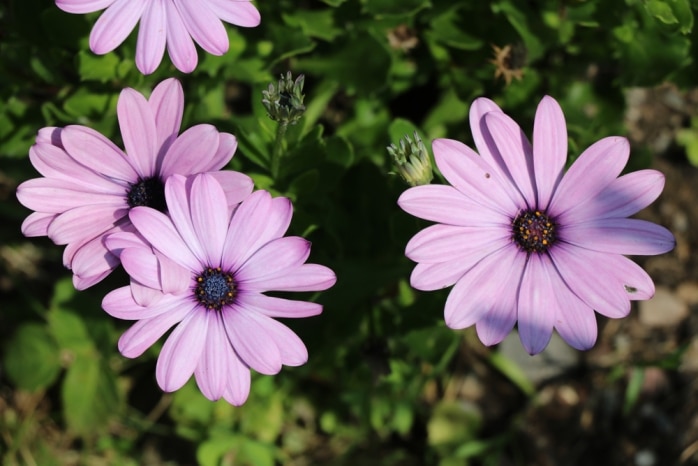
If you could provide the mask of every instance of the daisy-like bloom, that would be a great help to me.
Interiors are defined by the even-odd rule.
[[[103,309],[113,317],[138,321],[120,337],[118,348],[128,358],[138,357],[172,327],[176,325],[164,344],[156,365],[156,379],[163,390],[170,392],[180,389],[193,374],[203,394],[212,401],[222,398],[235,405],[241,405],[247,398],[250,387],[250,368],[262,374],[277,374],[283,365],[296,366],[304,364],[308,357],[306,347],[296,334],[273,318],[300,318],[319,314],[323,307],[316,303],[271,297],[263,293],[270,291],[321,291],[333,286],[336,280],[334,273],[328,267],[306,263],[310,250],[310,243],[301,237],[284,237],[292,216],[292,206],[287,198],[273,198],[265,191],[256,191],[237,206],[230,205],[220,184],[209,173],[193,177],[171,176],[166,183],[165,192],[169,216],[147,207],[133,208],[129,215],[138,233],[117,233],[107,238],[107,243],[120,257],[124,267],[133,279],[131,285],[112,291],[103,300]]]
[[[119,264],[118,258],[107,250],[103,240],[108,233],[132,229],[127,215],[131,208],[146,205],[162,211],[166,209],[164,194],[164,181],[173,174],[187,175],[219,170],[229,162],[238,146],[234,135],[219,132],[211,125],[197,125],[178,135],[184,107],[183,91],[178,80],[168,79],[159,84],[148,99],[133,89],[123,89],[116,108],[126,153],[98,132],[83,126],[68,126],[64,128],[43,128],[29,152],[31,162],[43,177],[25,181],[17,188],[17,197],[23,205],[35,211],[21,225],[25,236],[47,236],[57,244],[66,245],[63,257],[64,265],[74,272],[73,283],[77,289],[84,289],[102,280]],[[221,171],[214,175],[221,181],[231,202],[239,202],[252,192],[253,182],[248,176],[233,171]]]
[[[245,27],[254,27],[260,24],[260,14],[250,0],[56,0],[57,7],[69,13],[82,14],[95,12],[106,9],[97,21],[90,35],[90,49],[97,54],[105,54],[112,51],[126,39],[140,20],[136,52],[136,65],[143,74],[150,74],[160,65],[166,46],[174,66],[182,72],[189,73],[196,68],[198,60],[195,42],[209,53],[220,56],[226,53],[229,47],[228,37],[223,22]]]
[[[561,108],[553,98],[545,97],[536,109],[532,146],[518,125],[493,102],[484,98],[477,99],[470,109],[470,124],[479,155],[462,143],[442,138],[432,142],[436,164],[450,185],[417,186],[404,192],[398,202],[402,209],[415,216],[438,223],[416,234],[406,246],[406,257],[418,262],[411,276],[411,286],[421,290],[436,290],[454,285],[445,304],[445,321],[450,328],[460,329],[475,325],[480,340],[487,345],[499,343],[518,322],[519,338],[530,355],[544,350],[554,329],[575,349],[589,349],[598,338],[595,311],[610,318],[622,318],[630,312],[630,301],[648,299],[654,295],[653,281],[639,266],[622,255],[654,255],[670,251],[676,243],[672,234],[661,226],[643,220],[627,218],[653,202],[663,190],[664,176],[655,170],[642,170],[618,177],[629,159],[629,143],[622,137],[607,137],[587,148],[565,174],[568,144],[565,120]]]

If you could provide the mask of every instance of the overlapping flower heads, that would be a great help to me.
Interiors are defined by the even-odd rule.
[[[244,27],[254,27],[260,24],[260,14],[250,0],[198,0],[194,2],[186,0],[56,0],[56,5],[66,12],[81,14],[105,10],[97,21],[90,35],[90,48],[94,53],[104,54],[113,50],[123,42],[140,21],[137,43],[136,58],[136,65],[143,74],[149,74],[156,70],[161,62],[166,47],[173,63],[180,71],[189,73],[196,68],[198,61],[197,52],[194,42],[213,55],[222,55],[227,52],[229,45],[228,36],[222,21]]]
[[[588,349],[596,342],[597,326],[594,311],[611,318],[625,317],[630,310],[630,300],[650,299],[654,293],[653,281],[641,268],[623,255],[653,255],[671,251],[676,241],[667,229],[643,220],[626,218],[651,204],[663,190],[664,176],[655,170],[643,170],[618,177],[629,158],[629,143],[619,136],[602,139],[584,151],[565,174],[564,169],[567,158],[567,133],[563,112],[555,100],[546,96],[537,107],[532,146],[518,125],[493,102],[484,98],[477,99],[470,109],[470,125],[479,154],[457,140],[437,139],[433,144],[435,162],[450,185],[417,186],[406,191],[398,201],[401,208],[415,216],[438,223],[416,234],[407,245],[406,255],[417,263],[411,277],[411,285],[420,290],[435,290],[453,286],[445,305],[446,325],[458,329],[475,325],[480,339],[488,346],[500,342],[517,323],[522,345],[533,355],[546,348],[554,328],[573,348]]]

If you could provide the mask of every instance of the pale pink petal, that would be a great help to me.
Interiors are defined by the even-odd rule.
[[[221,311],[227,334],[229,339],[240,358],[249,366],[258,372],[269,375],[277,374],[282,368],[281,352],[263,323],[256,313],[247,309],[243,305],[237,304],[231,308],[225,308]]]
[[[655,255],[664,253],[672,250],[676,244],[673,234],[664,227],[645,220],[625,218],[608,218],[567,226],[560,232],[560,238],[568,243],[596,251],[616,254],[631,255]]]
[[[147,1],[120,0],[115,0],[111,6],[99,17],[92,30],[90,36],[90,47],[93,52],[97,54],[104,54],[113,50],[124,41],[135,27],[145,8]]]
[[[85,276],[81,276],[77,274],[73,273],[72,281],[73,285],[76,290],[81,291],[86,289],[100,282],[109,275],[118,264],[118,262],[110,268],[106,270],[100,272],[93,275]]]
[[[498,151],[506,165],[509,177],[527,202],[528,207],[532,208],[537,205],[537,195],[533,170],[533,161],[531,145],[519,126],[506,114],[499,112],[492,112],[484,116],[486,126],[493,138]]]
[[[405,254],[408,258],[416,262],[433,263],[447,262],[478,251],[498,249],[511,243],[511,232],[499,227],[465,227],[437,224],[426,228],[417,233],[407,244]]]
[[[130,183],[135,183],[138,178],[138,174],[128,161],[126,155],[120,149],[104,136],[90,128],[79,126],[67,126],[61,133],[62,141],[68,153],[80,163],[108,177],[116,182],[120,181],[126,186]]]
[[[109,180],[96,172],[77,162],[63,150],[51,144],[37,143],[30,148],[29,154],[31,163],[37,171],[46,177],[76,182],[85,187],[90,187],[97,192],[124,195],[124,187]]]
[[[316,264],[304,264],[294,269],[287,274],[276,275],[270,278],[259,279],[254,281],[250,280],[244,283],[244,288],[249,291],[263,292],[268,291],[320,291],[325,290],[333,286],[336,282],[336,276],[332,270],[324,266]]]
[[[58,127],[44,127],[39,130],[35,140],[36,144],[46,143],[54,146],[58,148],[63,149],[63,147],[60,136],[61,134],[62,128]]]
[[[46,236],[51,222],[52,222],[58,214],[52,213],[33,212],[23,222],[21,226],[22,234],[27,237],[31,237]]]
[[[446,139],[436,139],[432,144],[436,163],[439,169],[449,183],[474,202],[490,209],[495,210],[504,215],[510,215],[527,206],[519,194],[519,199],[512,200],[504,187],[508,181],[500,179],[497,173],[479,156],[465,145],[457,141]]]
[[[451,328],[458,329],[470,327],[484,317],[488,311],[497,305],[500,297],[496,293],[502,282],[492,277],[502,277],[508,274],[515,256],[521,253],[508,247],[483,258],[461,277],[450,292],[446,301],[444,312],[445,323]]]
[[[212,171],[216,171],[224,168],[233,157],[238,145],[236,137],[228,133],[219,133],[219,144],[216,152],[206,165],[202,165],[200,171],[205,172]]]
[[[152,250],[146,240],[139,234],[135,231],[122,231],[113,233],[105,237],[104,243],[108,250],[118,256],[124,248],[142,248],[142,253],[147,254],[152,253]],[[131,225],[127,227],[132,230],[136,229]]]
[[[248,176],[236,171],[228,170],[216,171],[208,172],[208,174],[217,180],[225,193],[227,202],[231,210],[244,200],[252,193],[254,186],[252,179]],[[289,219],[291,210],[289,207]],[[290,205],[290,200],[286,202]]]
[[[182,120],[184,108],[184,96],[182,86],[178,79],[170,78],[161,82],[154,88],[148,101],[152,112],[155,117],[157,136],[157,145],[160,149],[160,156],[165,154],[178,135]],[[161,169],[161,161],[160,160],[157,167],[159,173]],[[158,0],[159,3],[164,0]]]
[[[614,180],[603,190],[599,194],[584,201],[568,210],[557,218],[560,222],[566,224],[579,223],[589,220],[616,217],[626,217],[634,214],[654,202],[664,189],[665,179],[663,174],[655,170],[640,170],[620,177]]]
[[[519,335],[522,343],[527,352],[532,355],[539,353],[546,347],[551,338],[557,312],[564,303],[560,302],[556,293],[557,288],[564,285],[547,254],[530,254],[522,278],[517,306],[518,325]]]
[[[481,204],[476,203],[451,186],[443,185],[424,185],[407,189],[398,200],[398,204],[403,210],[412,215],[427,220],[450,225],[469,226],[508,225],[512,219],[495,210],[489,209],[483,209]]]
[[[562,175],[567,159],[567,151],[568,145],[566,124],[563,112],[556,100],[546,95],[539,104],[535,116],[533,139],[533,159],[538,198],[537,208],[545,210]]]
[[[219,312],[208,312],[208,328],[206,336],[206,341],[197,366],[194,372],[197,384],[205,397],[213,401],[220,399],[225,392],[228,382],[227,374],[232,363],[231,358],[232,353],[229,349],[231,346],[226,334],[223,322]]]
[[[166,256],[156,251],[155,253],[158,259],[159,267],[160,286],[163,293],[173,293],[178,294],[184,292],[192,284],[192,272],[176,263]]]
[[[562,278],[569,288],[590,307],[600,314],[613,318],[626,317],[630,311],[630,301],[626,291],[616,276],[616,272],[606,267],[608,254],[583,249],[562,243],[558,243],[556,247],[549,250],[549,254]]]
[[[197,52],[193,41],[176,7],[172,1],[167,1],[165,4],[167,15],[167,47],[170,58],[177,69],[185,73],[189,73],[196,68],[198,61]]]
[[[292,207],[290,201],[286,198],[276,198],[272,200],[268,192],[260,190],[249,195],[236,210],[230,223],[223,252],[224,266],[231,269],[238,269],[252,254],[266,243],[283,235],[288,227],[292,214]]]
[[[183,240],[201,265],[206,262],[206,254],[204,248],[204,244],[200,243],[193,227],[190,205],[189,190],[192,180],[180,175],[173,175],[168,178],[165,185],[165,195],[168,207],[168,213],[176,229]]]
[[[239,26],[246,27],[257,27],[260,23],[260,15],[258,10],[250,1],[244,0],[233,2],[226,0],[207,0],[206,3],[215,15],[223,21]]]
[[[504,275],[496,278],[500,285],[496,293],[498,298],[494,304],[481,319],[476,322],[476,333],[484,345],[490,346],[500,343],[514,327],[517,319],[517,304],[520,285],[526,261],[526,254],[514,254],[508,268],[502,271]]]
[[[153,209],[145,207],[134,207],[129,214],[129,218],[143,236],[159,251],[182,266],[187,268],[192,271],[199,272],[201,267],[200,263],[189,247],[182,239],[169,218],[163,214]]]
[[[190,209],[193,226],[200,244],[204,246],[204,251],[208,266],[220,266],[222,253],[226,237],[229,218],[226,209],[222,216],[221,207],[226,205],[226,197],[219,183],[212,177],[202,173],[194,178],[190,195]]]
[[[560,281],[556,286],[555,291],[560,305],[556,311],[555,328],[563,339],[572,347],[579,350],[588,350],[595,344],[598,332],[596,318],[594,310],[577,297],[565,284]]]
[[[194,40],[206,51],[214,55],[223,55],[228,49],[229,45],[227,33],[221,21],[208,7],[206,2],[193,3],[187,0],[172,0],[180,15],[188,31]]]
[[[618,176],[627,163],[629,156],[629,145],[627,139],[620,137],[607,137],[595,143],[583,152],[566,173],[556,189],[548,208],[548,214],[556,217],[595,196],[613,182]]]
[[[161,176],[165,179],[173,174],[190,175],[202,172],[209,162],[215,156],[219,143],[219,133],[213,126],[205,124],[201,124],[188,129],[184,132],[176,139],[163,158],[161,168]]]
[[[230,353],[229,361],[230,363],[227,373],[227,385],[223,396],[225,400],[235,406],[241,406],[247,399],[250,391],[251,379],[249,367],[242,361],[229,345],[223,350]]]
[[[181,321],[190,314],[195,314],[202,312],[197,304],[187,299],[181,299],[174,301],[167,312],[163,312],[156,316],[151,318],[140,320],[133,325],[125,332],[121,336],[118,343],[118,349],[123,356],[130,358],[138,357],[168,331],[172,326]]]
[[[109,252],[103,244],[102,237],[98,237],[81,246],[74,255],[72,259],[71,268],[74,274],[73,279],[73,283],[76,289],[81,290],[85,289],[100,281],[112,272],[119,264],[119,259],[114,255]]]
[[[638,265],[630,259],[620,255],[607,254],[603,266],[614,274],[614,276],[619,283],[625,290],[630,300],[644,300],[651,299],[655,293],[655,287],[651,277]]]
[[[155,71],[161,62],[165,51],[167,34],[166,29],[167,25],[166,10],[164,3],[167,0],[150,0],[147,4],[141,18],[138,35],[136,53],[136,65],[139,71],[145,75],[150,74]]]
[[[128,214],[128,209],[117,209],[109,208],[103,205],[89,205],[77,207],[69,210],[57,216],[48,229],[48,236],[57,244],[65,244],[87,238],[92,238],[101,235],[114,226],[120,220]]]
[[[154,115],[144,96],[133,89],[127,88],[122,91],[118,100],[117,109],[118,120],[126,152],[131,164],[136,170],[141,179],[146,179],[155,176],[157,151],[157,136]]]
[[[144,252],[143,248],[128,248],[121,251],[120,258],[122,265],[131,278],[136,280],[140,283],[151,288],[156,289],[160,289],[159,270],[159,262],[156,256],[152,253],[148,254]]]
[[[138,305],[146,307],[147,306],[155,306],[162,298],[164,296],[162,291],[142,284],[136,280],[132,278],[129,286],[134,300]]]
[[[306,347],[302,341],[291,329],[279,322],[269,317],[262,315],[257,315],[257,319],[260,321],[279,349],[282,364],[289,366],[299,366],[305,364],[308,359],[308,353]]]
[[[38,212],[51,213],[59,213],[88,204],[101,205],[103,209],[114,210],[126,207],[125,193],[119,196],[96,192],[92,188],[79,185],[78,180],[72,181],[49,178],[34,178],[26,181],[19,185],[16,192],[17,198],[22,205]]]
[[[56,4],[60,9],[69,13],[78,14],[90,13],[104,9],[111,5],[116,0],[56,0]]]
[[[300,237],[284,237],[272,241],[263,246],[257,251],[235,272],[236,278],[240,283],[252,282],[256,282],[282,275],[287,275],[292,274],[294,270],[306,261],[310,252],[310,242]]]
[[[201,358],[207,339],[209,318],[215,318],[215,313],[207,312],[201,308],[196,311],[189,313],[177,326],[167,339],[159,355],[156,366],[156,379],[160,387],[167,392],[175,391],[182,387],[193,374]]]
[[[267,296],[263,294],[259,293],[240,292],[236,298],[239,302],[243,302],[246,307],[255,312],[263,314],[270,317],[291,318],[296,318],[309,317],[321,314],[323,306],[317,303],[304,301],[293,300]]]
[[[102,307],[104,311],[113,317],[126,320],[147,320],[165,313],[168,313],[181,306],[182,297],[170,295],[162,295],[161,299],[154,305],[146,306],[140,305],[134,298],[132,294],[132,290],[130,286],[125,286],[112,291],[105,296],[102,302]]]

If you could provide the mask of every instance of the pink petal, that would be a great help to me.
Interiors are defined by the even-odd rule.
[[[560,302],[556,292],[559,287],[565,287],[548,255],[534,253],[530,254],[522,278],[518,301],[518,328],[521,341],[527,352],[532,355],[539,353],[546,347],[551,338],[557,312],[567,303]]]
[[[21,226],[22,234],[27,237],[47,236],[50,223],[56,218],[57,214],[53,213],[48,213],[34,212],[27,217],[23,222]]]
[[[262,324],[279,349],[282,364],[289,366],[300,366],[306,363],[308,359],[308,353],[306,347],[300,338],[291,330],[288,327],[273,319],[263,315],[257,315],[257,318]]]
[[[282,368],[281,354],[277,345],[265,325],[267,321],[263,320],[253,312],[240,305],[236,305],[232,308],[225,308],[221,311],[228,337],[236,352],[245,363],[258,372],[269,375],[277,374]]]
[[[163,293],[170,293],[179,294],[185,292],[189,287],[193,279],[191,271],[182,267],[163,254],[156,252],[159,264],[160,282],[160,287]]]
[[[631,255],[655,255],[664,253],[672,250],[676,244],[673,234],[664,227],[644,220],[624,218],[608,218],[567,226],[561,231],[560,236],[565,242],[596,251],[616,254]]]
[[[218,148],[215,154],[208,163],[209,164],[202,167],[200,171],[216,171],[224,168],[233,157],[238,145],[237,140],[232,134],[226,133],[219,133],[219,143]]]
[[[90,36],[90,47],[93,52],[97,54],[104,54],[113,50],[124,41],[135,27],[145,8],[147,1],[142,1],[134,2],[131,0],[115,0],[111,6],[99,17],[92,30]]]
[[[188,179],[180,175],[172,175],[167,180],[165,186],[165,195],[167,202],[169,216],[177,231],[186,245],[192,252],[200,264],[206,263],[206,254],[204,248],[204,243],[200,243],[193,226],[189,197],[192,178]],[[208,265],[219,266],[218,260],[216,264],[206,264]]]
[[[128,209],[121,209],[107,208],[101,205],[88,205],[74,208],[57,216],[50,226],[48,232],[48,236],[57,244],[65,244],[82,240],[86,238],[92,238],[103,234],[128,214]]]
[[[187,244],[183,242],[181,237],[168,217],[161,213],[153,209],[145,207],[136,207],[130,210],[129,217],[138,230],[140,234],[144,236],[152,246],[180,265],[198,274],[202,266]]]
[[[105,296],[102,302],[102,309],[113,317],[126,320],[147,320],[163,314],[168,313],[181,306],[183,298],[171,295],[162,295],[161,299],[154,305],[146,306],[140,305],[134,298],[132,294],[132,290],[130,286],[125,286],[112,291]]]
[[[190,175],[199,173],[206,170],[211,159],[215,156],[219,143],[219,133],[212,125],[201,124],[188,129],[177,138],[162,159],[161,172],[161,177],[166,178],[173,174]]]
[[[485,257],[471,268],[455,285],[449,294],[445,304],[444,315],[446,325],[454,329],[460,329],[470,327],[484,317],[488,311],[498,304],[499,297],[496,293],[500,283],[496,277],[502,277],[510,273],[512,260],[519,252],[513,248],[504,248],[499,251]]]
[[[29,154],[31,162],[35,169],[45,177],[59,179],[78,183],[84,187],[90,187],[99,192],[122,195],[124,194],[124,186],[113,182],[105,178],[94,171],[77,162],[63,150],[53,145],[42,143],[38,143],[30,148]]]
[[[75,288],[79,290],[85,289],[99,282],[113,271],[119,264],[118,258],[109,252],[104,245],[101,237],[97,237],[83,245],[78,249],[72,259],[71,267],[74,274],[73,281]]]
[[[521,197],[517,195],[518,199],[510,197],[505,186],[509,181],[500,179],[497,173],[479,156],[466,146],[458,141],[446,139],[435,139],[432,145],[437,166],[449,183],[474,202],[490,209],[495,210],[506,216],[510,216],[527,206]]]
[[[22,205],[38,212],[51,213],[61,213],[74,208],[82,207],[88,204],[99,206],[105,210],[116,210],[126,206],[125,193],[119,196],[94,191],[89,187],[81,186],[75,181],[70,181],[48,178],[34,178],[26,181],[18,186],[16,194],[19,201]]]
[[[184,108],[184,96],[182,86],[178,79],[170,78],[161,82],[154,88],[148,101],[155,119],[157,134],[157,144],[161,155],[165,154],[178,135],[182,120]],[[158,163],[157,171],[160,172],[160,163]],[[164,0],[158,0],[159,3]]]
[[[108,250],[117,256],[120,255],[121,251],[126,248],[141,248],[144,254],[152,254],[152,250],[146,240],[139,234],[135,231],[119,231],[121,232],[112,233],[105,237],[104,243]],[[130,224],[129,228],[135,230],[134,226]]]
[[[161,62],[164,54],[166,43],[166,29],[167,25],[166,16],[165,0],[150,0],[147,4],[142,16],[139,28],[136,53],[136,66],[145,76],[155,71]]]
[[[244,281],[244,290],[260,292],[271,291],[320,291],[325,290],[333,286],[336,282],[336,276],[332,270],[324,266],[316,264],[304,264],[285,274],[275,275],[268,278]]]
[[[498,249],[511,243],[511,228],[493,227],[465,227],[437,224],[426,228],[415,235],[407,244],[405,254],[408,258],[416,262],[438,263],[450,261],[472,253],[476,251]]]
[[[223,395],[226,389],[228,381],[227,375],[229,368],[232,363],[231,358],[232,352],[230,343],[228,340],[220,313],[216,312],[208,312],[208,328],[206,338],[206,342],[195,370],[195,375],[197,384],[206,398],[213,401],[220,399]]]
[[[208,266],[219,266],[221,262],[221,256],[226,238],[229,220],[227,209],[221,215],[221,206],[226,206],[226,198],[225,193],[216,179],[205,174],[201,174],[194,178],[190,194],[190,208],[193,227],[201,245],[205,247],[204,251]]]
[[[208,7],[205,1],[195,4],[187,0],[172,0],[180,15],[188,31],[194,40],[206,51],[214,55],[223,55],[228,49],[229,45],[227,33],[224,26],[219,19]]]
[[[537,208],[545,210],[562,175],[567,159],[567,150],[568,146],[566,124],[563,112],[556,100],[546,95],[539,104],[535,116],[533,139],[533,159],[538,198]]]
[[[222,187],[225,193],[227,202],[232,214],[232,208],[247,198],[251,193],[254,187],[254,183],[250,177],[239,172],[228,170],[216,171],[208,172],[208,175],[214,177]],[[290,221],[291,208],[288,209]],[[286,198],[286,202],[290,207],[290,202]]]
[[[229,345],[224,348],[230,355],[229,360],[230,364],[228,367],[227,378],[227,385],[223,396],[225,400],[235,406],[240,406],[247,400],[250,390],[251,379],[249,367],[242,361]]]
[[[290,318],[298,318],[315,316],[320,314],[323,308],[320,304],[311,302],[292,300],[267,296],[260,293],[256,293],[240,292],[236,298],[252,311],[271,317]]]
[[[108,139],[99,133],[89,128],[80,126],[69,126],[64,128],[61,134],[62,141],[69,155],[82,164],[106,176],[115,182],[121,181],[125,184],[137,182],[138,174],[128,161],[126,155]]]
[[[555,291],[558,297],[558,301],[564,304],[556,310],[555,327],[562,338],[572,347],[579,350],[588,350],[595,344],[598,332],[596,318],[594,311],[573,293],[567,287],[564,283],[560,282],[556,287]]]
[[[117,262],[111,269],[102,271],[96,274],[88,276],[80,276],[76,274],[73,274],[72,281],[73,285],[76,290],[81,291],[86,289],[100,282],[109,275],[118,264]]]
[[[460,259],[441,263],[417,263],[410,276],[410,285],[417,290],[428,291],[432,291],[446,288],[455,284],[473,264],[469,262],[464,264]]]
[[[253,193],[242,202],[235,212],[230,222],[223,254],[225,267],[231,269],[237,269],[256,251],[266,243],[283,235],[290,223],[292,212],[292,206],[288,198],[280,198],[272,199],[268,192],[260,190]]]
[[[156,160],[158,149],[156,145],[156,132],[155,119],[151,109],[143,95],[132,89],[128,88],[121,91],[117,106],[117,112],[120,129],[127,154],[131,164],[137,171],[140,178],[145,179],[149,178],[156,174]]]
[[[627,162],[629,157],[629,145],[626,139],[621,137],[607,137],[597,142],[584,151],[565,174],[559,184],[548,207],[548,214],[555,217],[560,216],[568,210],[592,198],[607,187],[616,179]]]
[[[120,259],[123,267],[129,275],[140,283],[154,289],[160,289],[159,270],[159,263],[157,257],[152,253],[145,253],[144,248],[127,248],[122,251],[120,255]]]
[[[111,5],[116,0],[56,0],[56,4],[60,9],[69,13],[78,14],[90,13],[104,9]]]
[[[619,283],[625,290],[630,300],[644,300],[651,299],[655,293],[655,287],[651,277],[638,265],[631,260],[620,255],[607,255],[604,266],[613,273]]]
[[[518,294],[521,282],[523,272],[527,259],[525,254],[515,254],[509,267],[504,271],[505,275],[497,278],[500,283],[498,291],[495,294],[498,298],[491,309],[479,320],[476,323],[476,329],[478,336],[482,343],[488,346],[494,345],[500,343],[508,334],[513,328],[517,319],[517,308]]]
[[[561,243],[548,251],[562,278],[572,292],[597,312],[608,317],[615,318],[625,317],[630,311],[630,303],[628,295],[618,279],[614,270],[609,270],[606,266],[609,255],[605,253],[600,253]]]
[[[655,170],[640,170],[620,177],[614,180],[603,190],[597,195],[588,199],[568,210],[558,218],[561,224],[579,223],[589,220],[616,217],[626,217],[634,214],[654,202],[661,193],[664,187],[665,179],[663,174]]]
[[[145,307],[150,307],[159,303],[164,295],[160,289],[155,289],[142,284],[133,278],[131,278],[129,287],[134,300],[139,305]]]
[[[35,140],[36,144],[40,144],[44,143],[52,145],[58,148],[63,149],[63,147],[60,136],[62,128],[58,127],[44,127],[39,130]]]
[[[182,387],[193,374],[201,358],[206,343],[208,331],[208,318],[215,318],[215,314],[201,309],[190,313],[180,322],[167,339],[159,355],[156,366],[156,377],[158,384],[164,391],[169,392],[175,391]]]
[[[197,52],[193,41],[173,1],[166,1],[165,4],[167,15],[167,47],[170,58],[177,69],[185,73],[189,73],[195,69],[198,62]]]
[[[122,355],[129,358],[134,358],[140,356],[174,325],[189,315],[195,314],[201,311],[196,304],[188,300],[180,299],[172,303],[167,312],[163,312],[156,316],[151,318],[140,320],[130,327],[127,331],[123,333],[119,340],[118,345],[119,350]]]
[[[236,277],[240,283],[252,282],[256,282],[282,275],[292,274],[293,270],[297,268],[307,260],[310,252],[310,242],[300,237],[285,237],[271,241],[263,246],[250,257],[236,272]]]
[[[249,1],[244,1],[232,2],[225,0],[207,0],[207,5],[217,17],[224,21],[238,26],[247,27],[257,27],[260,23],[260,14],[256,7]]]
[[[403,210],[412,215],[427,220],[444,224],[463,226],[477,226],[510,225],[511,219],[497,211],[488,209],[482,209],[481,205],[473,201],[451,186],[441,185],[422,185],[405,190],[398,200],[398,204]]]
[[[528,140],[517,123],[506,114],[499,112],[492,112],[484,116],[484,121],[505,164],[509,179],[513,182],[530,207],[537,205],[537,195],[533,170],[532,148]]]

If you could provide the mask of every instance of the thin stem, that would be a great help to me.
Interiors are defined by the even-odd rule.
[[[276,136],[273,150],[272,154],[271,165],[271,175],[276,182],[279,174],[280,160],[282,155],[283,147],[283,143],[284,137],[289,123],[280,122],[277,127]]]

